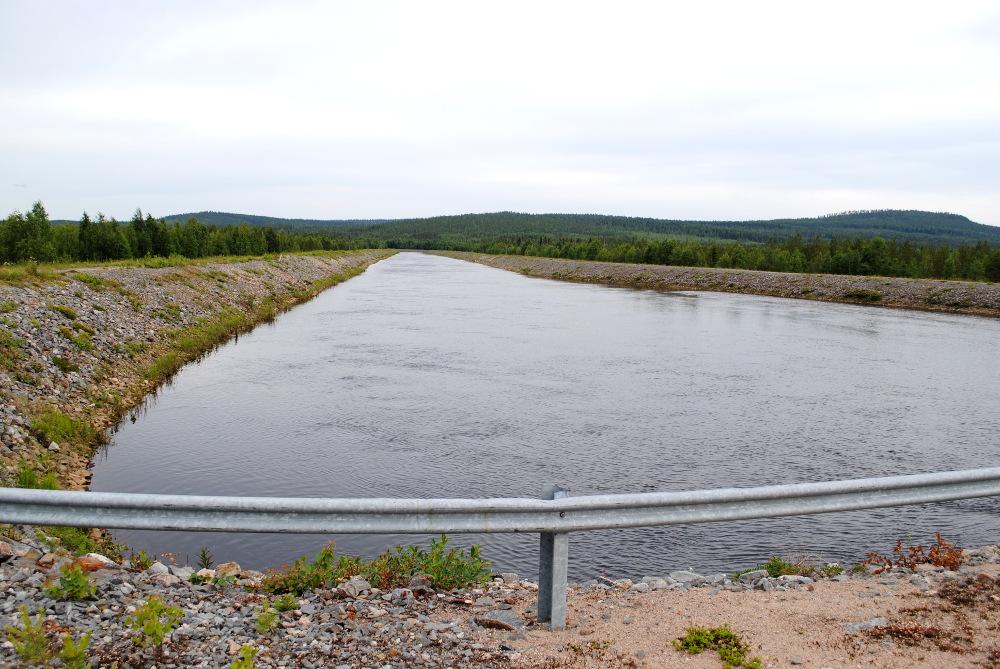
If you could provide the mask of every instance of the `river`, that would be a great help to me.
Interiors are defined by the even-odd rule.
[[[190,494],[332,497],[458,497],[537,496],[546,482],[562,483],[577,495],[762,485],[994,466],[1000,454],[1000,320],[720,293],[660,293],[535,279],[455,259],[401,252],[189,365],[116,430],[111,443],[96,459],[92,490]],[[775,555],[855,562],[868,550],[889,551],[896,539],[927,542],[937,529],[964,546],[1000,542],[1000,500],[994,499],[796,518],[572,534],[570,541],[570,577],[654,575],[689,566],[706,573],[751,565]],[[115,536],[135,548],[194,560],[201,545],[210,546],[218,560],[236,559],[247,569],[278,565],[335,539],[340,552],[370,555],[397,543],[425,540],[410,536],[336,536],[117,531]],[[479,543],[496,568],[533,576],[537,569],[537,535],[454,536],[455,544]]]

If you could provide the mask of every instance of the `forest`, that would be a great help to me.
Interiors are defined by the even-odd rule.
[[[203,224],[195,218],[169,223],[137,210],[129,221],[121,222],[98,215],[93,219],[85,212],[78,223],[52,222],[41,202],[36,202],[26,213],[14,212],[0,223],[0,261],[8,263],[67,261],[102,261],[177,255],[192,258],[215,256],[250,256],[270,253],[357,248],[385,245],[380,242],[359,236],[350,238],[320,233],[291,231],[266,227],[251,227],[245,224],[222,227]]]
[[[360,248],[437,249],[617,262],[798,272],[1000,281],[1000,228],[980,225],[956,215],[905,211],[853,212],[815,219],[781,219],[755,228],[748,221],[745,239],[665,233],[657,219],[564,215],[486,214],[379,222],[343,221],[313,228],[310,221],[299,219],[289,228],[278,227],[284,219],[259,217],[248,222],[236,215],[215,213],[211,220],[228,220],[229,225],[201,223],[196,217],[159,219],[138,210],[128,222],[84,214],[78,222],[52,222],[40,201],[24,213],[15,212],[0,223],[0,261],[7,263],[61,261],[100,261],[178,255],[190,258]],[[687,233],[709,234],[714,223],[704,221]],[[765,228],[787,230],[757,239]],[[802,225],[812,234],[802,234]],[[277,225],[260,225],[265,220]],[[846,234],[829,234],[832,229]]]

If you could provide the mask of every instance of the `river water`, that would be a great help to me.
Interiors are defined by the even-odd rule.
[[[717,293],[659,293],[535,279],[463,261],[415,253],[400,253],[188,366],[118,430],[95,464],[93,490],[191,494],[333,497],[456,497],[537,496],[547,481],[569,486],[573,494],[620,493],[775,484],[994,466],[1000,455],[1000,320]],[[1000,501],[995,499],[775,520],[580,533],[570,536],[571,577],[649,575],[686,567],[715,572],[750,565],[774,555],[858,561],[870,548],[888,552],[897,537],[926,543],[937,529],[965,546],[1000,542]],[[218,534],[122,531],[115,535],[135,548],[194,558],[201,545],[253,569],[284,563],[335,538],[340,551],[366,555],[422,537]],[[497,569],[535,575],[538,535],[454,536],[457,545],[479,542]]]

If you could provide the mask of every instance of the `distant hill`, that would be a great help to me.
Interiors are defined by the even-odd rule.
[[[415,240],[431,244],[448,239],[473,238],[479,239],[534,236],[624,237],[645,236],[662,236],[759,242],[785,238],[798,234],[806,238],[860,237],[865,238],[880,237],[924,243],[962,244],[984,241],[1000,245],[1000,227],[978,224],[961,215],[920,211],[880,210],[839,213],[821,217],[746,221],[694,221],[583,214],[528,214],[508,212],[435,217],[419,219],[393,220],[369,226],[349,226],[344,232],[364,234],[386,240]]]
[[[245,224],[303,231],[324,231],[357,237],[362,236],[385,241],[414,242],[430,246],[451,240],[549,236],[554,237],[581,237],[626,238],[639,236],[717,239],[750,242],[765,242],[772,239],[783,239],[797,234],[807,238],[859,237],[863,238],[880,237],[918,243],[958,245],[984,241],[1000,246],[1000,227],[976,223],[961,215],[913,210],[871,210],[839,213],[818,217],[739,221],[697,221],[586,214],[533,214],[504,212],[387,220],[325,219],[293,219],[221,212],[196,212],[166,216],[167,221],[184,221],[193,216],[204,223],[222,226]]]
[[[284,218],[210,211],[197,212],[168,215],[162,219],[168,222],[183,222],[193,217],[206,224],[223,227],[244,224],[255,227],[270,227],[286,229],[307,230],[322,230],[332,227],[370,225],[385,222],[385,219],[302,219]]]

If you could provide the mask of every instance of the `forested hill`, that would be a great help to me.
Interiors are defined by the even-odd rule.
[[[220,227],[246,225],[253,227],[268,227],[309,231],[321,231],[333,227],[370,225],[385,222],[385,219],[298,219],[209,211],[177,214],[164,217],[165,222],[178,222],[183,223],[193,217],[201,223]]]
[[[752,221],[693,221],[582,214],[525,214],[508,212],[437,217],[389,221],[371,226],[349,226],[348,230],[387,240],[419,241],[431,244],[469,238],[483,239],[534,236],[619,238],[639,236],[661,236],[763,242],[799,235],[805,238],[869,238],[878,237],[918,243],[957,245],[982,241],[1000,244],[1000,227],[978,224],[960,215],[919,211],[881,210],[842,213],[814,218],[781,219]]]
[[[517,237],[573,237],[628,238],[639,236],[733,240],[748,242],[765,242],[800,235],[805,238],[882,238],[926,244],[946,244],[951,246],[986,241],[1000,246],[1000,227],[976,223],[961,215],[910,210],[876,210],[839,213],[820,217],[745,221],[695,221],[587,214],[532,214],[505,212],[388,220],[314,219],[292,219],[221,212],[195,212],[168,216],[163,220],[183,222],[193,217],[206,224],[225,227],[236,225],[362,236],[410,245],[423,243],[429,245],[471,239],[495,239]]]

